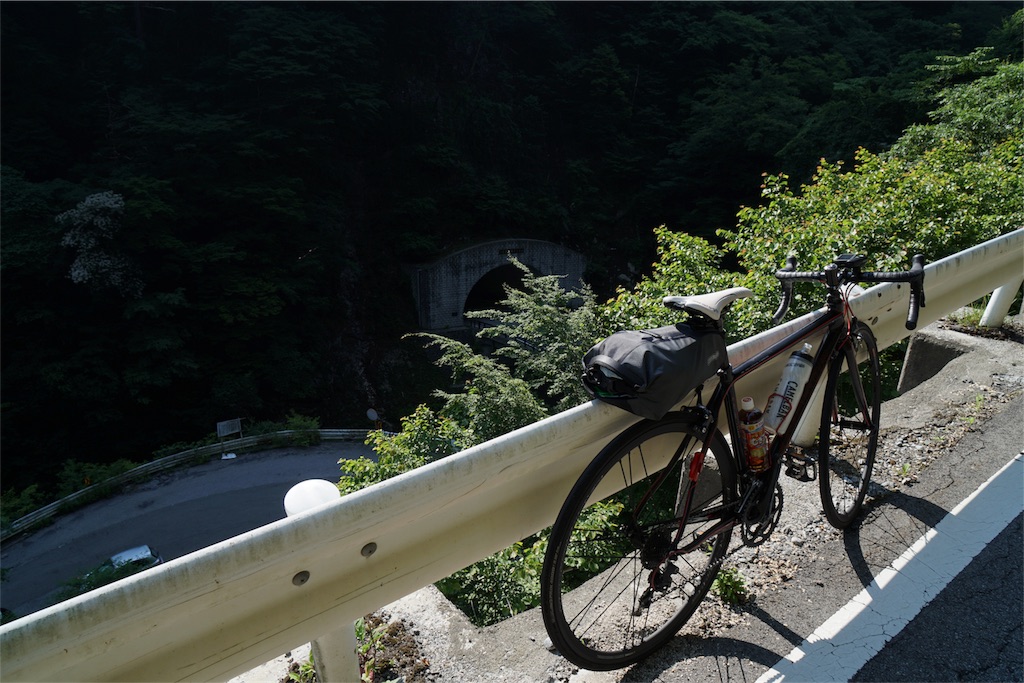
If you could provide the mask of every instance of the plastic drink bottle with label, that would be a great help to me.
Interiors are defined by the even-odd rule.
[[[768,447],[768,435],[765,429],[763,413],[755,407],[752,397],[744,397],[741,401],[741,409],[739,413],[740,421],[740,426],[747,455],[748,466],[752,472],[759,473],[768,469],[769,463],[767,455]]]
[[[785,430],[789,423],[792,412],[809,377],[813,361],[811,344],[805,343],[802,349],[793,353],[787,362],[778,386],[775,391],[770,397],[765,410],[765,427],[771,433],[777,433]]]

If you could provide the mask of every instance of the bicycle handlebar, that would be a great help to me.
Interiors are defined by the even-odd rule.
[[[911,287],[906,328],[911,331],[916,328],[919,315],[919,308],[925,307],[925,298],[923,285],[925,258],[921,253],[912,257],[912,267],[906,271],[885,272],[877,271],[861,271],[860,267],[867,259],[863,256],[841,255],[823,271],[796,271],[797,263],[795,256],[787,257],[786,266],[774,273],[782,288],[782,299],[779,307],[773,317],[773,325],[779,324],[788,309],[792,299],[792,283],[796,281],[822,282],[833,288],[842,284],[894,282],[899,283],[909,283]]]
[[[858,275],[860,282],[908,282],[912,283],[918,280],[923,280],[923,276],[925,261],[925,257],[921,254],[917,254],[912,259],[912,265],[911,269],[906,271],[884,272],[860,272]]]

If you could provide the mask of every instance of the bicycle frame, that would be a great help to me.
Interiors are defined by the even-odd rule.
[[[707,404],[702,404],[700,397],[701,387],[697,387],[697,405],[682,410],[692,414],[702,448],[694,453],[689,469],[685,494],[682,480],[676,506],[674,546],[678,544],[690,515],[696,486],[703,468],[707,445],[717,432],[719,415],[725,410],[729,433],[732,437],[731,455],[736,465],[739,485],[739,500],[703,511],[700,519],[719,522],[689,543],[670,552],[666,560],[694,551],[710,539],[747,521],[750,511],[758,513],[749,520],[760,524],[772,511],[771,505],[785,459],[793,438],[825,372],[837,352],[843,350],[856,319],[849,310],[843,287],[851,282],[907,282],[912,285],[907,323],[908,330],[916,327],[919,306],[924,306],[923,274],[924,256],[915,254],[911,271],[891,273],[859,271],[866,257],[853,255],[841,255],[821,273],[796,272],[796,259],[787,258],[787,267],[775,274],[783,283],[783,301],[773,319],[778,323],[788,308],[792,293],[791,281],[801,279],[821,282],[827,286],[827,307],[824,313],[769,347],[734,367],[727,361],[717,372],[718,384]],[[823,333],[805,388],[791,412],[786,429],[776,434],[766,453],[771,466],[766,475],[750,473],[740,435],[734,385],[738,381],[800,343]],[[689,437],[682,442],[668,465],[639,505],[638,510],[662,484],[672,467],[689,452]],[[721,321],[703,318],[696,323],[724,333]],[[858,378],[853,379],[862,406],[864,397]],[[853,277],[845,278],[841,272],[845,267]],[[857,359],[851,358],[851,368]]]
[[[845,343],[853,318],[847,316],[843,299],[837,290],[830,290],[827,312],[735,367],[727,362],[717,373],[719,383],[708,402],[690,409],[701,413],[701,432],[705,444],[718,430],[718,419],[724,406],[729,432],[732,436],[731,449],[741,484],[739,502],[707,510],[704,515],[708,520],[721,519],[719,523],[686,545],[673,551],[672,556],[683,555],[693,551],[711,538],[742,523],[750,506],[761,504],[763,491],[772,496],[780,476],[783,463],[794,433],[809,405],[815,388],[822,379],[834,355]],[[824,336],[815,354],[809,378],[792,412],[792,416],[786,429],[776,434],[770,445],[767,456],[771,465],[766,473],[750,478],[739,429],[734,386],[736,382],[772,360],[782,355],[798,344],[823,332]],[[689,481],[696,485],[703,467],[703,449],[696,453],[690,466]],[[689,518],[695,486],[690,485],[678,518],[681,531],[683,521]]]

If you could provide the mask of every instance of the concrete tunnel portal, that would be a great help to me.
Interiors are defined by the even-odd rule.
[[[507,239],[481,243],[450,254],[432,263],[415,268],[412,274],[414,292],[420,328],[431,331],[458,330],[467,328],[466,311],[492,308],[504,298],[503,285],[522,287],[522,272],[509,260],[512,256],[539,275],[560,275],[564,288],[571,289],[577,287],[583,275],[585,260],[582,254],[557,244],[541,240],[527,239]]]

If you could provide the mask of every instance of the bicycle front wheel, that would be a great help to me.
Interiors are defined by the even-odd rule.
[[[826,517],[834,527],[842,529],[850,525],[857,515],[865,498],[873,468],[879,430],[880,394],[880,372],[876,342],[869,328],[859,321],[853,327],[847,340],[831,361],[824,400],[819,437],[819,477],[821,498]]]
[[[690,617],[711,587],[729,543],[731,530],[702,538],[733,511],[737,478],[729,447],[719,432],[702,445],[692,420],[677,412],[655,422],[645,421],[631,427],[605,447],[584,472],[568,496],[552,529],[541,575],[541,605],[545,625],[554,645],[566,659],[589,670],[609,670],[624,667],[646,657],[670,639]],[[703,467],[694,486],[689,477],[694,455],[700,448],[704,453]],[[686,499],[691,501],[688,516],[681,517]]]

